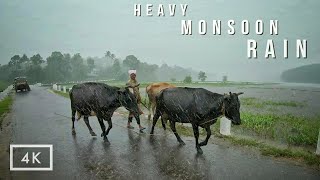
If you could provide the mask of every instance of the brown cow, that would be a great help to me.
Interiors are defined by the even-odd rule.
[[[148,95],[149,101],[148,109],[149,111],[148,119],[150,120],[151,118],[151,114],[154,115],[156,106],[156,95],[162,91],[164,89],[177,87],[173,85],[165,82],[160,82],[158,83],[149,84],[146,88],[146,94]]]

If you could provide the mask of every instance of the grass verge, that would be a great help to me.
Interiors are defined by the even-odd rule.
[[[9,85],[9,83],[2,81],[0,81],[0,92],[4,91]]]
[[[254,140],[239,138],[233,136],[229,136],[218,135],[214,136],[217,137],[227,139],[233,144],[235,145],[239,145],[243,146],[252,147],[259,149],[262,154],[263,155],[284,158],[292,159],[297,160],[303,160],[306,164],[310,165],[314,165],[320,168],[320,156],[316,155],[314,152],[289,149],[279,148],[265,144],[265,143]]]
[[[284,158],[293,160],[302,161],[308,165],[313,166],[317,166],[315,167],[320,168],[320,156],[316,155],[314,152],[301,150],[297,150],[289,148],[281,148],[266,144],[267,143],[256,141],[258,140],[249,139],[241,137],[241,138],[233,136],[226,136],[222,135],[218,132],[220,128],[214,128],[218,125],[219,121],[219,119],[216,124],[212,127],[212,134],[216,136],[214,137],[220,138],[226,140],[232,144],[235,145],[247,147],[254,148],[258,149],[261,153],[262,155],[275,157],[278,158]],[[177,132],[182,135],[187,136],[193,136],[193,131],[191,127],[182,126],[178,124],[176,126]],[[207,133],[201,129],[200,133],[203,137]],[[157,122],[157,126],[161,127],[161,123]]]
[[[257,98],[251,97],[247,97],[245,98],[241,98],[241,104],[247,106],[252,106],[258,108],[262,108],[266,106],[279,106],[296,107],[303,107],[306,105],[300,102],[290,101],[277,101],[265,100],[261,100]]]
[[[1,101],[0,102],[0,127],[2,127],[2,122],[5,114],[9,112],[12,104],[13,103],[13,99],[11,95],[9,95]]]
[[[295,116],[289,114],[285,115],[267,114],[258,114],[247,112],[241,112],[242,126],[234,126],[233,128],[237,129],[241,128],[245,131],[249,131],[254,132],[255,135],[273,140],[283,141],[289,145],[302,146],[309,146],[316,147],[317,141],[320,125],[320,117],[315,117],[315,118]]]
[[[66,93],[60,91],[52,90],[53,92],[57,94],[66,98],[69,98],[69,95],[70,94]]]

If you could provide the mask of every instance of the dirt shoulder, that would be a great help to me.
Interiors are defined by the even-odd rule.
[[[0,173],[1,177],[8,177],[10,176],[9,165],[9,149],[12,138],[12,122],[11,124],[12,115],[13,114],[10,113],[6,114],[3,120],[2,127],[0,133]]]

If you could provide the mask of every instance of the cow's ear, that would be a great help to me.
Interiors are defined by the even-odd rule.
[[[240,92],[238,93],[234,93],[238,96],[242,94],[244,94],[244,92]]]

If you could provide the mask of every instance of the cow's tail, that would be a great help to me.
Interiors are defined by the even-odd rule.
[[[77,119],[78,122],[81,118],[83,116],[78,112],[73,104],[73,99],[74,101],[73,96],[73,87],[69,92],[69,97],[71,101],[71,107],[72,113],[72,117],[75,117],[77,115],[76,119]]]
[[[156,96],[155,94],[156,103],[156,107],[161,107],[163,102],[160,100],[163,100],[163,90],[161,90]]]
[[[152,84],[150,84],[146,86],[146,90],[144,91],[146,91],[145,96],[145,104],[147,104],[147,108],[150,112],[151,104],[151,99],[149,93],[150,89],[149,89],[151,85]],[[146,103],[147,101],[148,98],[148,104]]]

